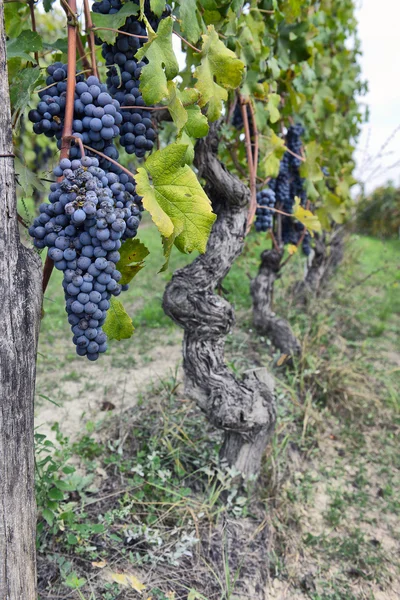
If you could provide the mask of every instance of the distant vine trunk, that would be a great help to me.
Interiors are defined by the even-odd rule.
[[[36,517],[34,478],[34,446],[33,407],[37,343],[41,308],[41,263],[38,257],[20,243],[17,217],[15,179],[5,40],[3,1],[0,0],[0,95],[2,102],[0,117],[0,294],[1,301],[0,320],[0,600],[37,600],[35,549]]]
[[[258,275],[252,280],[250,288],[253,301],[253,320],[256,331],[271,340],[272,344],[284,354],[290,356],[299,355],[301,348],[299,341],[293,332],[288,322],[283,318],[278,316],[273,309],[273,296],[274,284],[276,280],[280,275],[282,252],[274,249],[262,251],[261,260]]]
[[[318,296],[322,291],[343,259],[344,249],[344,233],[343,228],[337,228],[331,235],[328,242],[326,238],[326,234],[320,235],[316,234],[314,251],[307,266],[305,275],[303,280],[295,284],[293,292],[298,303],[306,303],[310,297]]]
[[[242,379],[236,378],[226,365],[224,359],[224,349],[225,337],[234,325],[234,312],[231,305],[214,291],[228,273],[234,261],[243,250],[250,191],[239,179],[229,173],[217,157],[219,124],[212,124],[207,138],[196,143],[195,162],[200,176],[206,180],[206,190],[212,202],[214,211],[217,215],[208,243],[206,252],[189,265],[176,271],[164,294],[163,305],[165,313],[184,329],[183,352],[183,362],[186,392],[204,412],[212,424],[226,432],[220,456],[246,476],[258,473],[262,456],[276,420],[272,378],[265,369],[256,369],[244,375]]]

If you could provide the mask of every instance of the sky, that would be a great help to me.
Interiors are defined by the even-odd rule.
[[[392,178],[395,184],[400,184],[400,76],[399,55],[400,37],[399,33],[400,13],[400,0],[356,0],[357,9],[356,14],[359,24],[358,34],[361,41],[363,55],[360,60],[364,79],[368,80],[369,92],[360,101],[368,105],[370,113],[369,122],[364,124],[355,155],[357,162],[356,178],[364,182],[367,193]]]

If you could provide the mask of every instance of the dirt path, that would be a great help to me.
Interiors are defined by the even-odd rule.
[[[143,355],[135,356],[135,364],[128,365],[123,350],[115,347],[112,353],[95,363],[75,360],[69,363],[70,369],[51,370],[46,367],[46,361],[42,361],[38,369],[36,388],[35,426],[37,431],[54,440],[56,434],[50,429],[55,422],[59,422],[62,433],[72,439],[84,432],[85,424],[90,421],[95,422],[107,415],[106,411],[111,409],[114,414],[136,405],[141,396],[153,385],[157,385],[161,380],[173,375],[179,367],[182,358],[181,349],[181,334],[179,330],[175,330],[170,336],[159,333],[157,343]]]

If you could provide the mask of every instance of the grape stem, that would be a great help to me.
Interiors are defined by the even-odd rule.
[[[77,23],[76,13],[77,9],[76,0],[61,0],[62,5],[66,13],[67,19],[68,42],[67,61],[67,82],[66,99],[65,116],[63,132],[61,140],[61,148],[60,159],[67,158],[70,145],[70,139],[72,136],[72,128],[74,108],[74,102],[76,79],[76,65],[77,31],[76,27]],[[44,267],[42,288],[44,294],[46,290],[52,271],[54,267],[54,263],[47,254]]]
[[[90,29],[91,32],[102,30],[111,31],[131,37],[148,40],[148,36],[144,36],[135,34],[133,34],[117,29],[105,27],[96,27],[92,26]]]
[[[20,224],[24,226],[22,227],[28,228],[28,226],[26,222],[24,220],[18,212],[17,214],[17,219]]]
[[[88,0],[84,0],[84,12],[85,16],[86,32],[88,36],[89,40],[89,45],[91,54],[92,70],[93,74],[99,79],[99,75],[97,65],[96,56],[95,37],[93,31],[93,24],[90,11],[89,4]]]
[[[272,229],[271,228],[270,233],[273,245],[275,250],[280,253],[280,249],[274,234]]]
[[[178,37],[187,45],[191,48],[198,53],[200,53],[203,51],[199,49],[198,49],[182,36],[178,33],[175,31],[172,32]]]
[[[248,104],[252,123],[254,142],[253,167],[253,182],[254,188],[256,188],[257,170],[258,166],[259,144],[259,133],[257,127],[254,108],[250,100]],[[257,199],[256,201],[256,190],[254,193],[254,201],[252,197],[252,200],[248,216],[247,233],[249,232],[250,228],[255,216]],[[247,115],[247,109],[246,111],[246,117]]]
[[[109,157],[100,151],[96,150],[93,148],[84,144],[82,144],[83,148],[84,148],[98,155],[117,166],[127,174],[131,177],[135,177],[134,176],[131,171],[124,167],[119,163],[113,159]]]
[[[77,47],[80,58],[82,62],[82,66],[84,67],[85,71],[92,71],[90,63],[87,58],[82,42],[80,35],[78,30],[76,31],[77,43]]]
[[[32,32],[37,32],[35,15],[34,6],[34,0],[29,0],[28,4],[29,4],[30,15],[31,17]],[[34,54],[35,60],[38,65],[39,63],[39,56],[38,51],[35,51]]]
[[[83,157],[85,156],[85,152],[83,144],[82,139],[77,136],[72,135],[68,137],[67,141],[75,141],[75,143],[77,143],[80,149],[81,153],[81,157]]]
[[[247,102],[241,95],[239,98],[240,106],[244,125],[245,137],[245,143],[249,172],[250,196],[250,204],[246,227],[246,236],[250,230],[252,221],[255,213],[257,204],[256,197],[256,175],[252,151],[251,138],[249,125],[247,111]]]

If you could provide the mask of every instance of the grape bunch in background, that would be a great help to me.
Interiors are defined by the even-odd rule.
[[[273,212],[269,209],[275,207],[276,200],[275,193],[272,189],[267,188],[257,193],[257,205],[256,213],[255,228],[257,232],[265,232],[273,228]]]
[[[129,193],[125,194],[117,174],[107,172],[100,168],[98,159],[86,156],[81,159],[63,159],[53,173],[61,180],[51,185],[50,204],[44,203],[40,206],[40,214],[28,230],[37,248],[49,247],[48,254],[57,269],[63,272],[63,285],[66,302],[66,310],[73,335],[73,341],[79,356],[84,356],[93,361],[107,349],[107,337],[102,330],[110,304],[111,295],[118,296],[123,289],[119,283],[121,275],[116,266],[120,258],[119,250],[124,239],[135,236],[139,222],[139,209]]]
[[[288,149],[283,156],[280,164],[279,173],[276,179],[270,180],[269,185],[270,189],[275,193],[275,200],[277,208],[287,213],[292,213],[295,200],[298,197],[302,206],[305,206],[307,200],[304,185],[304,178],[301,177],[300,172],[302,149],[302,137],[305,133],[304,128],[299,124],[289,126],[286,136],[286,146]],[[302,247],[304,253],[307,257],[311,253],[310,237],[307,231],[304,235],[304,226],[299,222],[290,217],[282,216],[281,221],[282,227],[281,232],[283,245],[290,244],[297,245],[303,235]]]
[[[130,36],[119,33],[114,44],[102,43],[102,54],[109,69],[107,73],[107,88],[112,97],[120,103],[122,119],[120,142],[128,154],[134,154],[139,158],[143,158],[147,152],[152,150],[156,137],[156,133],[148,112],[142,108],[146,106],[139,88],[139,80],[145,61],[138,61],[133,57],[137,51],[146,41],[147,32],[143,23],[134,16],[129,16],[121,30],[131,34]],[[115,14],[121,9],[122,3],[118,0],[102,0],[93,4],[93,12],[103,14]],[[160,20],[150,11],[149,2],[145,2],[145,13],[152,29],[156,30]],[[168,16],[172,10],[167,6],[161,18]],[[131,37],[137,35],[145,38]],[[125,110],[124,107],[134,107]],[[139,5],[139,1],[132,4]]]

